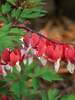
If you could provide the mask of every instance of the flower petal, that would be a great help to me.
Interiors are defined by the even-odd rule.
[[[47,60],[46,59],[42,57],[38,57],[43,66],[45,66],[47,62]]]
[[[24,59],[23,61],[24,65],[27,63],[27,59]]]
[[[33,57],[29,57],[28,60],[28,64],[31,64],[33,61]]]
[[[71,74],[74,73],[75,67],[74,63],[73,65],[69,60],[68,62],[67,69]]]
[[[55,71],[58,72],[60,65],[60,59],[61,61],[60,57],[54,64]]]
[[[7,64],[8,65],[4,65],[4,66],[6,70],[10,70],[12,73],[13,69],[12,66],[11,66]]]
[[[4,68],[4,65],[0,66],[2,67],[2,75],[5,77],[7,74]]]
[[[16,68],[18,72],[21,72],[21,67],[19,63],[20,62],[16,62]]]

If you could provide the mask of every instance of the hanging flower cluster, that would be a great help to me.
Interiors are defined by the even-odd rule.
[[[75,64],[75,50],[73,46],[69,44],[62,44],[58,42],[56,42],[50,41],[34,33],[33,32],[31,38],[30,35],[25,35],[23,39],[25,47],[28,47],[29,49],[29,44],[31,44],[33,50],[35,55],[41,60],[44,65],[46,62],[46,60],[48,60],[53,63],[54,63],[54,67],[56,71],[57,72],[58,72],[60,65],[60,61],[63,61],[67,63],[67,68],[70,73],[74,73],[75,67],[74,62]]]
[[[13,50],[12,51],[7,48],[2,52],[0,60],[0,74],[6,76],[7,73],[6,72],[7,70],[12,72],[13,68],[13,67],[17,67],[16,68],[20,73],[21,69],[20,63],[23,62],[24,58],[25,60],[26,54],[25,49],[24,51],[22,47],[22,49],[18,49],[16,48]]]
[[[67,68],[70,73],[74,73],[75,67],[74,62],[75,64],[75,50],[73,46],[69,44],[62,44],[58,42],[50,41],[47,39],[35,33],[30,33],[32,34],[27,34],[24,36],[23,36],[21,40],[23,41],[22,48],[18,49],[18,48],[13,49],[15,50],[11,50],[7,48],[3,51],[0,57],[0,74],[5,76],[7,75],[7,71],[11,71],[11,72],[13,71],[13,67],[17,67],[16,68],[20,73],[21,69],[20,63],[26,63],[26,59],[28,60],[29,58],[29,64],[31,63],[33,59],[33,55],[34,55],[40,60],[43,65],[45,65],[47,61],[47,60],[53,63],[54,65],[55,70],[57,73],[60,67],[60,62],[63,61],[67,63]],[[28,32],[27,29],[26,32]],[[29,52],[31,51],[32,53]]]

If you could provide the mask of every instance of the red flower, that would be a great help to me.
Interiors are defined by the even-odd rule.
[[[46,39],[41,38],[39,41],[38,45],[36,47],[36,55],[39,56],[44,56],[46,51],[47,46],[46,45]]]
[[[4,95],[3,95],[1,100],[8,100],[8,97]]]
[[[11,52],[7,49],[5,49],[2,54],[1,59],[2,63],[4,61],[5,64],[10,64],[8,65],[14,66],[15,65],[17,61],[22,61],[21,53],[19,49],[15,49],[12,51]]]
[[[23,60],[23,56],[25,56],[21,54],[21,50],[19,49],[14,49],[14,53],[19,56],[19,61],[22,61]]]
[[[53,44],[51,46],[50,44],[47,48],[46,54],[49,60],[54,61],[52,62],[58,61],[56,60],[60,58],[61,60],[63,53],[63,46],[58,44],[54,44],[56,45]]]
[[[21,51],[20,53],[19,49],[16,49],[10,53],[10,60],[9,64],[12,66],[16,65],[16,61],[17,62],[21,60]]]
[[[74,60],[75,52],[74,47],[71,45],[64,45],[64,58],[66,61],[70,60],[68,61],[73,61]]]
[[[24,40],[25,46],[29,47],[27,46],[29,46],[30,38],[28,33],[27,36],[26,34],[23,38],[23,42]]]
[[[6,62],[7,64],[10,59],[10,53],[9,49],[5,49],[2,53],[1,59],[5,62]]]
[[[31,44],[32,42],[32,47],[35,48],[38,44],[40,40],[40,38],[37,34],[33,33],[32,35],[32,39]]]
[[[31,44],[34,49],[38,43],[40,38],[39,37],[37,34],[33,33],[32,33],[31,37],[30,34],[25,35],[23,39],[24,42],[26,46],[29,46],[30,42]]]

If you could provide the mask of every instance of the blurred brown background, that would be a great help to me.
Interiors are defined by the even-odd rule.
[[[35,29],[37,31],[43,32],[43,36],[44,35],[50,38],[51,39],[56,39],[60,41],[71,42],[73,42],[74,44],[75,38],[75,0],[44,0],[44,1],[43,5],[45,10],[47,10],[47,13],[44,17],[36,19],[36,20],[33,21],[35,22],[31,25],[33,29]]]

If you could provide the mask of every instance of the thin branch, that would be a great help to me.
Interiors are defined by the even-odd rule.
[[[60,42],[53,40],[50,39],[46,37],[40,33],[35,31],[23,24],[17,24],[12,26],[15,27],[21,28],[28,31],[32,33],[34,33],[40,36],[53,43],[62,45],[65,44],[74,45],[75,47],[75,44],[67,42]]]

